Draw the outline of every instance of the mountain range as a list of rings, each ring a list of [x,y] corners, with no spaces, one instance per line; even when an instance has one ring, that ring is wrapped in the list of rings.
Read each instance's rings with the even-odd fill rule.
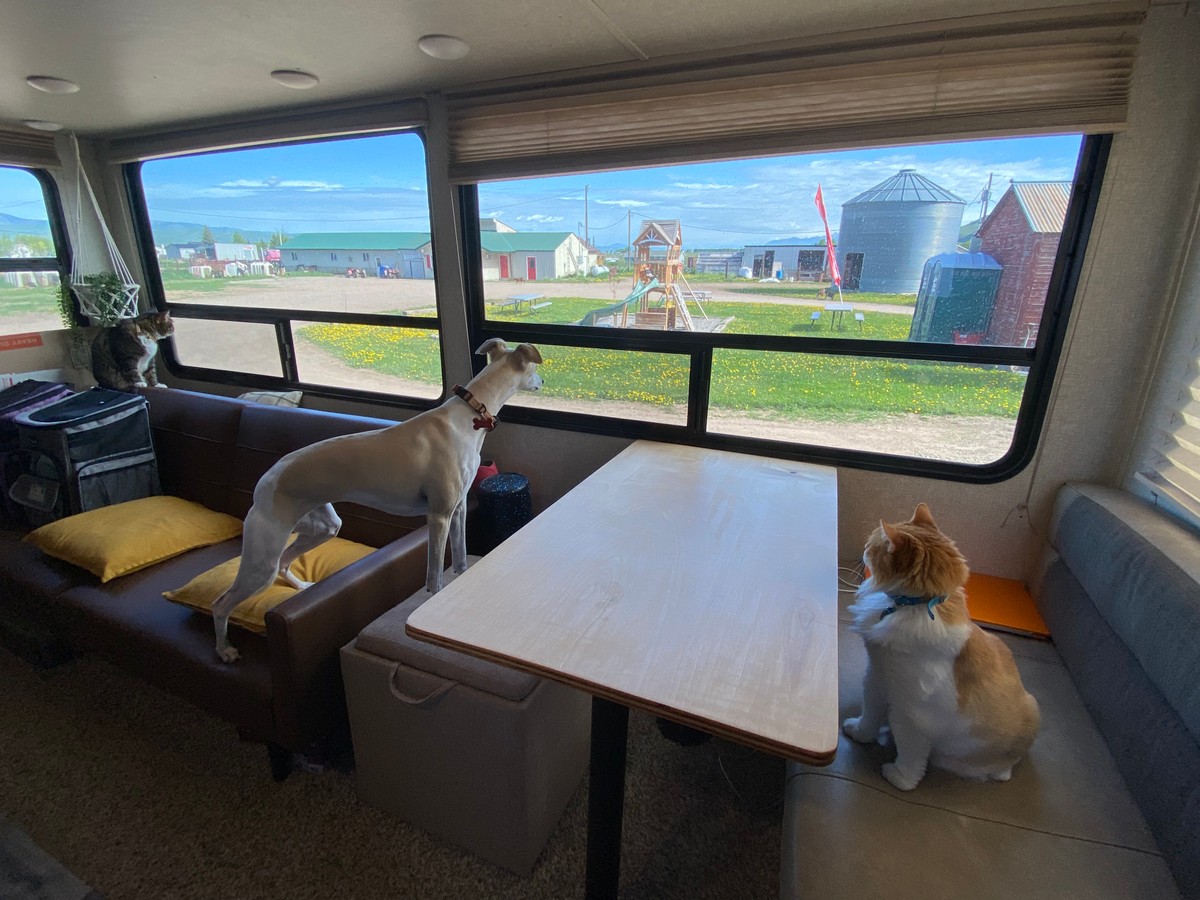
[[[152,229],[156,244],[161,245],[196,242],[200,241],[206,226],[201,223],[192,223],[168,221],[152,221]],[[46,221],[21,218],[0,212],[0,235],[32,235],[43,237],[50,237],[50,227]],[[216,242],[232,242],[234,233],[239,233],[247,243],[268,242],[273,234],[269,231],[243,229],[221,226],[207,226]],[[769,241],[765,245],[824,245],[824,239],[791,237]],[[626,244],[610,243],[596,248],[605,253],[618,253],[626,249]],[[834,233],[835,243],[838,236]]]
[[[197,242],[201,240],[205,224],[164,221],[152,221],[152,230],[157,243],[161,245],[176,243]],[[49,237],[51,233],[49,223],[43,220],[27,219],[0,213],[0,234],[11,235],[31,235],[41,237]],[[235,232],[240,233],[247,243],[270,240],[272,232],[248,229],[242,229],[220,226],[208,226],[215,240],[219,242],[231,242]]]

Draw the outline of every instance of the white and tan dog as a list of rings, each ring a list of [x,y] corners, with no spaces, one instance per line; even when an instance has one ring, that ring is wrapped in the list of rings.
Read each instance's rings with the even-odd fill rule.
[[[537,348],[525,342],[510,350],[502,339],[490,339],[476,351],[490,360],[482,372],[438,407],[382,430],[333,437],[294,451],[279,460],[259,479],[244,527],[241,563],[232,587],[213,604],[217,654],[228,663],[239,658],[227,635],[229,615],[238,604],[269,585],[280,574],[298,588],[307,586],[288,571],[293,560],[337,534],[342,522],[331,504],[336,501],[353,502],[396,515],[426,515],[429,530],[426,586],[431,593],[441,590],[446,543],[449,539],[454,573],[466,570],[466,495],[478,468],[484,435],[495,426],[495,413],[518,390],[538,391],[542,383],[536,367],[543,360]],[[289,547],[286,542],[293,531],[298,537]]]

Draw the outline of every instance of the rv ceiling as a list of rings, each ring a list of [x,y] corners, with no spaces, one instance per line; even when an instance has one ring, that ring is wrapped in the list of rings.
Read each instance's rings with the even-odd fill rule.
[[[718,0],[521,0],[504,4],[483,0],[360,0],[346,5],[317,0],[192,3],[121,0],[85,3],[47,3],[42,0],[6,0],[0,26],[0,128],[19,128],[24,120],[50,121],[88,137],[133,134],[203,121],[367,99],[400,99],[458,85],[583,68],[615,66],[682,54],[697,55],[744,46],[793,40],[826,33],[956,17],[964,7],[956,0],[844,0],[836,4],[815,0],[753,0],[747,7]],[[471,47],[467,57],[452,61],[428,57],[417,49],[418,37],[438,33],[456,35]],[[972,15],[1075,5],[1068,0],[977,0],[969,6]],[[317,75],[321,83],[307,91],[276,84],[268,74],[275,69],[302,70]],[[81,89],[73,94],[45,94],[25,84],[30,75],[54,76],[74,81]]]

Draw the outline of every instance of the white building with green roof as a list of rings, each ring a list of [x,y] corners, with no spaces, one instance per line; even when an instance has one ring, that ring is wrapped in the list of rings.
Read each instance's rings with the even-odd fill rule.
[[[343,274],[348,268],[363,269],[371,278],[390,271],[403,278],[433,278],[432,244],[429,232],[329,232],[299,234],[289,238],[281,247],[281,262],[287,268]],[[575,234],[568,232],[518,232],[483,229],[480,233],[482,249],[483,277],[485,281],[546,280],[580,274],[598,262],[597,255]]]
[[[597,261],[579,236],[569,232],[501,232],[484,230],[480,232],[483,276],[484,281],[532,280],[546,280],[585,273]]]
[[[281,246],[281,262],[287,269],[342,273],[351,268],[365,270],[368,276],[377,277],[383,272],[393,272],[404,278],[433,278],[433,270],[430,234],[426,232],[328,232],[324,233],[305,233],[292,236]]]

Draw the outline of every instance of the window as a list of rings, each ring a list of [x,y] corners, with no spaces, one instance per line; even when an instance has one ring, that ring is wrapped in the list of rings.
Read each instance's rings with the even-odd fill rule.
[[[442,395],[440,336],[434,285],[424,145],[416,132],[277,145],[153,160],[130,168],[131,189],[142,194],[163,294],[178,326],[167,360],[192,377],[261,385],[318,386],[336,393],[373,393],[429,400]]]
[[[1186,254],[1179,278],[1167,300],[1172,309],[1164,350],[1159,362],[1150,401],[1139,427],[1139,443],[1134,455],[1132,489],[1185,521],[1194,529],[1200,529],[1200,211],[1195,212],[1185,238]]]
[[[524,409],[532,423],[566,414],[591,428],[779,452],[902,471],[926,471],[965,480],[995,480],[1019,469],[1033,447],[1072,284],[1063,248],[1076,245],[1108,139],[1068,135],[945,143],[697,163],[480,183],[463,191],[469,264],[475,271],[474,323],[481,335],[542,342],[544,387],[536,402],[518,394],[505,409]]]
[[[26,169],[0,166],[0,334],[17,335],[63,328],[65,323],[60,304],[59,287],[67,272],[57,196],[52,182],[47,175]]]

